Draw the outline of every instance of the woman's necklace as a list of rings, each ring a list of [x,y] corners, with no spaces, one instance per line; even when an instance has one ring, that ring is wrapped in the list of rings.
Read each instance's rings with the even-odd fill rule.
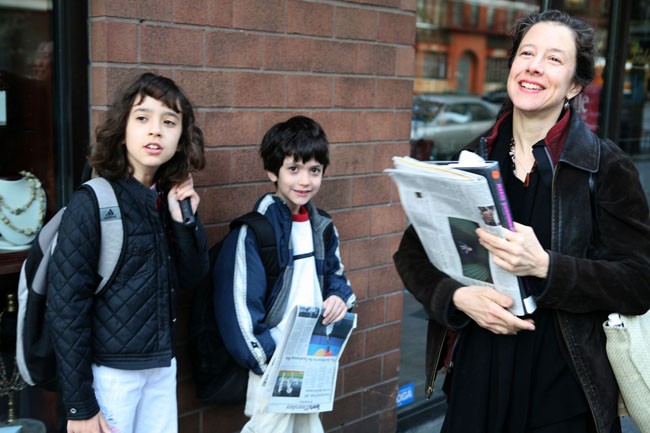
[[[516,149],[514,135],[511,139],[509,149],[509,155],[511,159],[512,165],[512,170],[515,175],[518,179],[522,180],[524,188],[528,188],[530,181],[530,176],[533,171],[534,173],[537,163],[535,159],[530,171],[526,171],[524,164],[519,164],[519,171],[523,172],[518,174],[518,167],[516,161]]]
[[[20,173],[26,181],[29,189],[29,197],[27,201],[24,205],[16,207],[10,206],[6,199],[0,193],[0,221],[13,231],[27,236],[31,236],[37,233],[42,225],[45,213],[45,198],[44,193],[41,187],[41,183],[39,179],[31,173],[27,171],[21,171]],[[36,200],[39,206],[38,211],[36,225],[33,227],[19,227],[15,225],[6,213],[6,211],[15,216],[19,216],[25,212],[33,205]]]

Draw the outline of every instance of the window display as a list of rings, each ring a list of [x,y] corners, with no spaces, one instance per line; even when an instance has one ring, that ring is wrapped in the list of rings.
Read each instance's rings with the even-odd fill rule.
[[[0,255],[27,250],[46,217],[55,210],[54,144],[52,74],[53,56],[52,11],[49,2],[33,2],[27,7],[21,2],[3,2],[0,8],[0,144],[3,156],[0,160]]]
[[[21,170],[19,179],[0,179],[0,251],[17,251],[28,249],[43,223],[45,212],[45,193],[38,178],[30,172]]]

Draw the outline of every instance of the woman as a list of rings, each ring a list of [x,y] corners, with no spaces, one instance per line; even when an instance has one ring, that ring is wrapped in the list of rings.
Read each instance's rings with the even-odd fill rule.
[[[431,265],[413,227],[407,229],[394,259],[405,286],[424,305],[431,319],[427,351],[428,379],[431,384],[443,347],[445,328],[458,332],[451,367],[445,386],[449,404],[442,432],[502,433],[621,432],[617,412],[618,388],[606,356],[602,325],[610,311],[641,315],[650,307],[650,227],[648,206],[633,163],[617,146],[592,134],[569,103],[594,77],[594,31],[587,24],[560,11],[549,10],[520,19],[515,28],[507,87],[510,102],[488,134],[467,145],[467,149],[499,162],[516,225],[514,233],[506,230],[505,240],[478,229],[479,242],[493,254],[495,264],[525,279],[537,300],[538,309],[528,317],[516,317],[507,310],[513,300],[487,287],[463,286]]]

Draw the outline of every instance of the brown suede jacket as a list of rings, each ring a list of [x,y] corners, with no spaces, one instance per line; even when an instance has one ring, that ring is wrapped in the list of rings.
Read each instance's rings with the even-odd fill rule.
[[[561,152],[553,156],[553,147],[549,146],[550,153],[557,163],[552,185],[552,243],[548,276],[542,294],[536,298],[538,307],[554,310],[563,337],[563,341],[590,406],[597,433],[609,433],[617,418],[618,388],[605,351],[605,337],[602,325],[612,311],[633,315],[645,313],[650,307],[650,225],[648,204],[634,164],[624,152],[609,140],[601,140],[590,131],[574,112],[564,120],[569,123],[560,136],[550,138],[562,140]],[[394,259],[398,271],[406,287],[424,307],[430,318],[427,342],[427,392],[430,396],[447,329],[461,330],[469,318],[454,308],[452,294],[462,285],[434,267],[429,261],[414,229],[411,225],[406,231]],[[486,157],[498,128],[497,122],[491,137],[482,137],[466,147]],[[590,173],[595,181],[594,194],[590,194]],[[599,226],[592,230],[593,222]],[[596,203],[592,206],[592,196]]]

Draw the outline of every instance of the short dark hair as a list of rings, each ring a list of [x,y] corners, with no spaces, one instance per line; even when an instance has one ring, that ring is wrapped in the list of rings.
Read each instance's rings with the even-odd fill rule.
[[[305,116],[295,116],[284,122],[277,123],[268,130],[264,136],[260,146],[259,153],[263,161],[264,169],[277,175],[286,157],[293,156],[296,161],[307,162],[313,158],[323,165],[323,172],[329,164],[329,153],[327,137],[322,127],[314,120]]]
[[[195,124],[193,107],[183,92],[174,81],[166,77],[148,72],[142,74],[134,80],[121,92],[117,96],[107,111],[105,119],[96,129],[96,140],[89,161],[99,176],[114,179],[126,177],[133,173],[128,160],[125,141],[128,118],[133,105],[139,103],[147,96],[158,100],[177,113],[182,113],[182,130],[178,145],[178,150],[173,157],[157,170],[155,182],[164,190],[168,190],[172,185],[184,181],[190,173],[203,169],[205,164],[203,131]]]
[[[583,20],[572,16],[562,11],[549,9],[542,12],[534,13],[519,19],[516,23],[512,33],[513,43],[508,60],[509,67],[511,67],[521,42],[526,34],[533,25],[543,22],[548,22],[560,24],[565,26],[573,32],[576,49],[576,68],[573,79],[575,83],[579,84],[583,89],[592,81],[595,75],[595,60],[596,56],[595,39],[595,32],[593,28]]]

